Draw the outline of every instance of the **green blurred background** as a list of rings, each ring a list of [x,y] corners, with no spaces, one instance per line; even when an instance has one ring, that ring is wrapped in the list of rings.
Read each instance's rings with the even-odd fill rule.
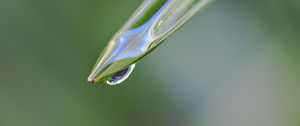
[[[196,16],[168,39],[159,48],[139,62],[131,77],[123,83],[117,86],[109,86],[101,84],[93,85],[87,85],[86,79],[99,54],[111,37],[122,25],[143,0],[0,0],[0,126],[300,126],[300,20],[300,0],[218,0],[202,14]]]

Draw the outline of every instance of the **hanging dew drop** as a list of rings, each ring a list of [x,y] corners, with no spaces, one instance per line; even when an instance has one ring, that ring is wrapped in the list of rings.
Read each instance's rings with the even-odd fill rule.
[[[107,84],[112,85],[116,85],[121,83],[127,79],[133,70],[135,66],[135,64],[132,64],[132,65],[118,72],[109,78],[106,82]]]

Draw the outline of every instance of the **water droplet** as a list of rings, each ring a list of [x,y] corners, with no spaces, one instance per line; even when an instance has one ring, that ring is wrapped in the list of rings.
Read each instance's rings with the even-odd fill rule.
[[[107,84],[112,85],[116,85],[121,83],[127,79],[133,70],[135,66],[135,64],[132,64],[132,65],[118,72],[109,78],[106,82]]]

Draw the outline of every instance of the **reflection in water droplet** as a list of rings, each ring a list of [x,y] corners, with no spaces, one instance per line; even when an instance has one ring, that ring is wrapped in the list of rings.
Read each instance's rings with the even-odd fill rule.
[[[135,66],[135,64],[132,64],[132,65],[120,71],[109,78],[106,82],[107,84],[112,85],[116,85],[121,83],[127,79],[133,70]]]

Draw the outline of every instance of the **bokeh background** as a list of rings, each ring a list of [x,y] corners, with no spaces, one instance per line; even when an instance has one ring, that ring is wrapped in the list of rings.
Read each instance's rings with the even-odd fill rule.
[[[101,84],[93,85],[87,85],[86,79],[99,54],[111,37],[122,25],[143,0],[0,0],[0,126],[300,126],[300,5],[300,1],[294,0],[218,0],[203,13],[196,16],[168,39],[158,48],[138,63],[136,69],[128,80],[117,86],[109,86]]]

